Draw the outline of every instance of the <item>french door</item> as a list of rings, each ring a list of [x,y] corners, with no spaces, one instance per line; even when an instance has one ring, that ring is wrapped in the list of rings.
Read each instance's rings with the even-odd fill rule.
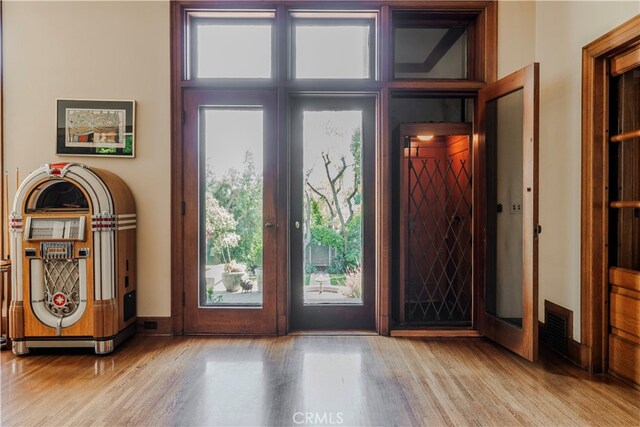
[[[290,293],[291,297],[290,326],[291,330],[330,329],[375,329],[375,322],[374,187],[375,96],[318,97],[299,95],[291,98],[290,105],[291,138],[290,143],[290,191],[289,196],[290,218]]]
[[[474,154],[474,176],[484,178],[476,180],[474,206],[486,206],[474,216],[475,235],[482,243],[476,246],[474,257],[477,281],[476,294],[478,329],[482,334],[529,360],[536,360],[538,347],[538,284],[537,280],[538,250],[538,236],[541,231],[538,221],[538,64],[534,64],[486,86],[478,92],[478,139]]]
[[[261,91],[187,90],[184,95],[185,121],[183,127],[184,191],[184,330],[186,334],[211,333],[276,334],[276,173],[277,169],[276,108],[275,92]]]

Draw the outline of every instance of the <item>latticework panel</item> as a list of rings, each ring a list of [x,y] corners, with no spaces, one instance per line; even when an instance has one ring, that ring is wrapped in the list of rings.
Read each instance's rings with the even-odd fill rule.
[[[74,313],[78,308],[80,300],[79,295],[79,284],[80,284],[78,260],[74,259],[48,259],[44,261],[45,284],[44,299],[46,309],[56,316],[68,316]]]
[[[444,157],[411,158],[407,160],[407,178],[408,216],[405,285],[405,321],[409,323],[448,325],[468,324],[471,320],[471,310],[472,294],[471,290],[472,268],[471,216],[472,212],[471,167],[467,153]]]

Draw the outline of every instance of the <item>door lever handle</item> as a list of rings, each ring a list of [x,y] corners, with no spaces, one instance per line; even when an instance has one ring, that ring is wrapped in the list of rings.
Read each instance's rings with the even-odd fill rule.
[[[265,228],[273,228],[274,226],[274,224],[269,222],[268,222],[264,224]]]

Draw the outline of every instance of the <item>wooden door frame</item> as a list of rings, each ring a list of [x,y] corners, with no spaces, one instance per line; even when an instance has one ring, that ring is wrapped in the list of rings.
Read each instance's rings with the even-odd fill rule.
[[[582,167],[581,220],[581,342],[580,366],[592,373],[602,372],[606,371],[608,320],[608,251],[606,246],[608,241],[608,194],[607,189],[608,171],[609,117],[609,59],[624,50],[640,42],[640,14],[636,16],[584,47],[582,55]]]
[[[306,2],[295,0],[252,0],[241,4],[241,8],[265,8],[276,10],[276,38],[278,46],[287,46],[288,11],[292,9],[328,9],[375,10],[378,14],[377,38],[378,80],[363,82],[337,80],[308,82],[288,80],[289,63],[287,55],[279,54],[273,81],[256,87],[261,88],[270,87],[278,92],[278,115],[286,114],[288,91],[311,92],[378,92],[380,98],[376,119],[375,163],[376,259],[375,285],[376,291],[376,331],[382,335],[389,335],[391,319],[391,262],[393,255],[391,245],[391,195],[394,190],[391,185],[391,152],[393,143],[389,126],[389,110],[392,91],[417,91],[435,94],[475,93],[488,82],[495,81],[497,76],[497,0],[478,0],[462,1],[440,0],[436,1],[378,0],[339,2],[314,0]],[[475,28],[473,40],[474,54],[472,58],[474,74],[468,79],[410,79],[394,80],[393,75],[393,50],[391,33],[393,29],[393,13],[402,10],[429,12],[452,15],[471,14],[475,16]],[[183,91],[189,88],[247,88],[246,82],[223,82],[190,80],[185,78],[186,10],[238,9],[238,1],[221,0],[211,1],[177,0],[170,3],[171,103],[171,321],[173,335],[184,334],[184,266],[182,254],[184,250],[182,183],[184,171],[182,147]],[[289,323],[288,266],[288,230],[282,228],[277,235],[277,257],[284,261],[278,264],[277,279],[277,322],[279,335],[287,335]],[[287,159],[288,120],[279,115],[279,159]],[[278,174],[281,184],[278,189],[278,205],[283,208],[287,189],[286,168],[279,165]],[[279,222],[288,223],[287,209],[279,209]]]

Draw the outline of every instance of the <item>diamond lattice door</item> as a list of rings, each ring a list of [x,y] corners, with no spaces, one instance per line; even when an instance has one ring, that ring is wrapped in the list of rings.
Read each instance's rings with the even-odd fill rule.
[[[443,138],[429,146],[413,146],[405,151],[404,166],[404,192],[406,211],[405,263],[404,318],[405,323],[445,326],[467,326],[471,324],[471,296],[472,266],[471,215],[472,211],[471,170],[468,136]]]

